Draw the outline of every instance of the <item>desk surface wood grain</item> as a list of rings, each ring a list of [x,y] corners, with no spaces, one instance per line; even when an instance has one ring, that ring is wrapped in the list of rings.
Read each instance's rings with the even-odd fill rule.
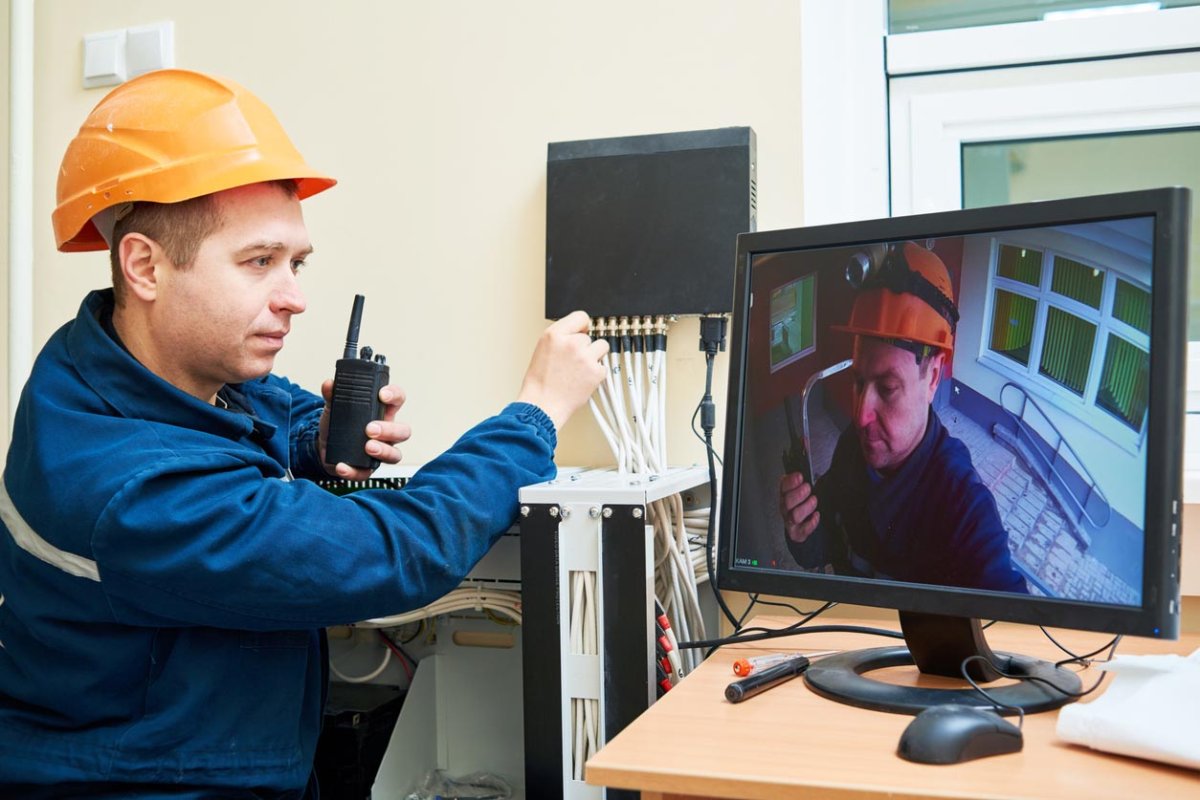
[[[916,765],[895,755],[898,739],[912,717],[860,709],[828,700],[812,692],[801,679],[792,680],[737,705],[724,700],[723,689],[733,678],[732,661],[745,655],[782,651],[808,652],[895,645],[896,639],[851,634],[813,634],[722,648],[590,759],[586,767],[587,784],[642,790],[644,800],[701,797],[764,800],[819,797],[852,800],[863,798],[1073,798],[1127,800],[1134,798],[1200,798],[1200,772],[1102,752],[1060,741],[1054,732],[1058,711],[1026,715],[1023,751],[948,766]],[[1064,657],[1035,626],[997,624],[986,632],[992,648],[1055,660]],[[1190,653],[1200,646],[1200,635],[1191,634],[1173,642],[1126,637],[1117,653]],[[914,667],[897,667],[870,674],[895,683],[929,686],[950,685],[950,681],[918,675]],[[1076,652],[1087,652],[1109,641],[1104,634],[1053,630],[1054,637]],[[752,623],[778,629],[791,621],[780,617],[760,617]],[[1080,673],[1085,689],[1101,674],[1093,668]],[[862,621],[821,619],[823,623]]]

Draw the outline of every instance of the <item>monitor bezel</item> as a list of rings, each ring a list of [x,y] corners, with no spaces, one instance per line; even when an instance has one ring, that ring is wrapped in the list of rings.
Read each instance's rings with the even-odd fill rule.
[[[738,240],[732,325],[716,585],[719,589],[986,619],[1162,638],[1178,638],[1180,610],[1179,554],[1182,507],[1182,466],[1188,274],[1187,230],[1190,223],[1190,191],[1176,187],[740,234]],[[739,498],[747,367],[747,344],[752,264],[755,257],[778,252],[853,246],[873,242],[928,239],[1145,216],[1154,217],[1150,353],[1150,390],[1147,432],[1147,480],[1142,605],[1138,607],[1016,595],[999,592],[799,572],[786,574],[733,564]]]

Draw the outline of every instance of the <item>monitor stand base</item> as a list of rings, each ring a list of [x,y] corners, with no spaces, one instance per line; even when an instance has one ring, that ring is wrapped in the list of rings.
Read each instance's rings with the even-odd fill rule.
[[[962,678],[962,661],[972,655],[984,656],[986,663],[975,661],[968,664],[968,671],[976,682],[985,683],[1001,676],[987,664],[1008,675],[1038,678],[1058,688],[1052,688],[1038,681],[1021,680],[1013,684],[984,688],[999,703],[1033,713],[1055,709],[1072,701],[1082,686],[1077,674],[1046,661],[1017,654],[992,652],[985,640],[978,620],[901,611],[901,624],[908,646],[876,648],[843,652],[816,660],[805,673],[807,685],[821,695],[840,702],[871,709],[896,713],[915,714],[933,705],[954,704],[990,708],[1004,714],[1015,714],[1015,708],[999,709],[972,687],[950,689],[897,685],[866,677],[865,673],[886,668],[916,664],[922,673]]]

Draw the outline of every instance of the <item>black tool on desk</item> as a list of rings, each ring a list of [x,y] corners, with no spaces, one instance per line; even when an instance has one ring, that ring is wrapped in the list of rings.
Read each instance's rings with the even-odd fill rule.
[[[902,735],[898,747],[898,755],[910,761],[933,764],[952,764],[987,756],[1018,752],[1023,748],[1023,738],[1020,729],[991,710],[970,706],[949,704],[930,707],[920,712],[908,725]]]
[[[730,683],[725,690],[725,698],[732,703],[738,703],[799,675],[806,671],[811,661],[803,655],[799,655],[773,666],[753,673],[747,677]]]
[[[358,339],[364,301],[364,295],[355,295],[346,340],[343,358],[336,363],[325,458],[326,463],[333,464],[343,462],[353,467],[374,469],[380,462],[368,456],[364,449],[368,439],[365,428],[370,422],[383,418],[386,407],[379,399],[379,392],[389,381],[389,369],[383,354],[373,354],[369,347],[364,346],[359,356]]]

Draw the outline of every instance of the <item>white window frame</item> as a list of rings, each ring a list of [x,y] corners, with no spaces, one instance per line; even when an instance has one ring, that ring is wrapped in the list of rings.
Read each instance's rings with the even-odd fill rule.
[[[1146,292],[1150,289],[1133,277],[1109,265],[1090,263],[1076,255],[1058,251],[1039,243],[1021,241],[1019,236],[1005,235],[991,238],[989,277],[978,357],[980,363],[1008,377],[1065,412],[1085,421],[1088,426],[1131,454],[1138,453],[1145,439],[1145,417],[1136,431],[1096,403],[1109,335],[1114,334],[1147,352],[1150,337],[1112,317],[1111,308],[1118,278]],[[1055,307],[1096,326],[1096,331],[1086,385],[1081,396],[1039,372],[1049,307]],[[995,289],[1001,289],[1033,300],[1037,304],[1028,364],[1023,366],[991,349]],[[1099,308],[1094,308],[1054,292],[1051,288],[1056,255],[1100,269],[1105,275]],[[1041,282],[1038,287],[998,275],[999,253],[1002,245],[1035,249],[1044,254]]]
[[[889,35],[887,39],[887,72],[894,76],[1026,64],[1040,64],[1146,53],[1188,50],[1200,47],[1200,7],[1185,7],[1149,12],[1058,20],[1053,22],[1025,22]]]

